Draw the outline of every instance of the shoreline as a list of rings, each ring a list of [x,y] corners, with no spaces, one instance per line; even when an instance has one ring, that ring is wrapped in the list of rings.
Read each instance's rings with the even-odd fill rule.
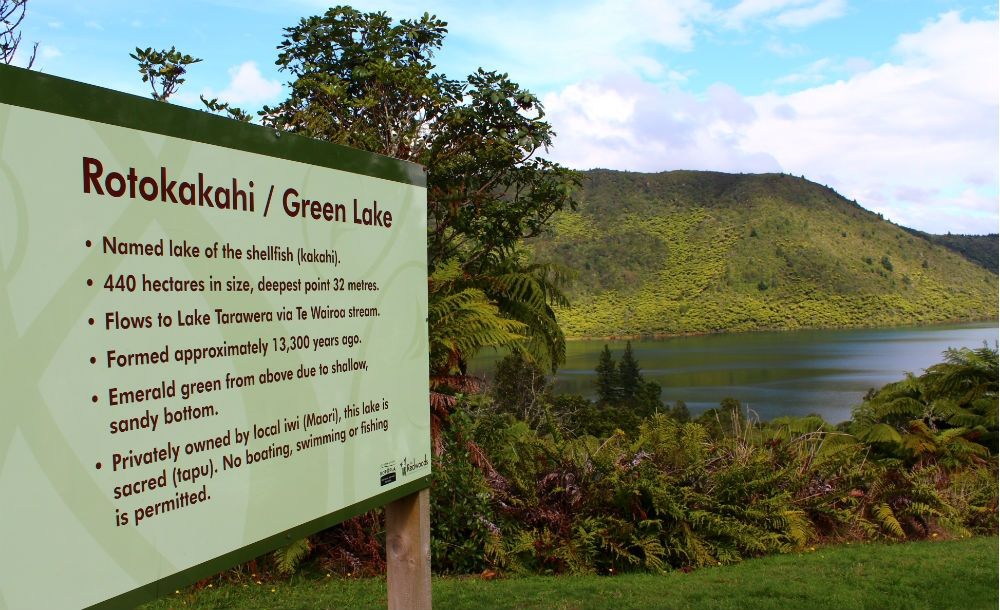
[[[983,324],[1000,324],[1000,317],[996,318],[969,320],[949,320],[926,323],[886,325],[826,326],[803,326],[791,328],[781,328],[777,327],[742,330],[723,330],[695,332],[667,333],[641,333],[583,336],[565,336],[566,342],[589,341],[621,341],[644,340],[657,340],[684,337],[691,337],[761,333],[778,333],[802,331],[895,329],[918,328],[929,328],[949,326]]]

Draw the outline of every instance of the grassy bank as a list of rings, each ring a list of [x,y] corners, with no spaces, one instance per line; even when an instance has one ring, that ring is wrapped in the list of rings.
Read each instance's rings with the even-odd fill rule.
[[[451,609],[613,609],[683,608],[742,609],[821,608],[994,609],[998,604],[998,540],[994,537],[941,542],[932,541],[892,545],[867,544],[820,547],[805,553],[765,557],[730,566],[703,569],[688,573],[674,572],[661,576],[638,574],[616,576],[528,577],[487,581],[477,578],[434,578],[434,606]],[[385,582],[381,579],[348,580],[298,577],[289,582],[218,582],[197,591],[183,591],[155,603],[143,606],[143,610],[240,608],[257,609],[385,608]]]

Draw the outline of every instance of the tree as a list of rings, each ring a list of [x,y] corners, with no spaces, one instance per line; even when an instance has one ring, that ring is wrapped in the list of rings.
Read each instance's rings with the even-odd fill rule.
[[[545,417],[545,407],[550,389],[549,381],[544,372],[536,363],[519,352],[515,352],[504,357],[496,365],[492,393],[495,404],[503,411],[510,413],[534,427]]]
[[[445,428],[460,395],[476,389],[476,381],[466,374],[466,362],[486,345],[516,348],[542,368],[554,368],[565,359],[565,341],[553,308],[567,302],[559,290],[560,276],[552,267],[530,264],[522,252],[521,239],[538,235],[554,212],[574,206],[573,193],[579,181],[575,173],[541,157],[555,135],[537,98],[501,73],[480,69],[463,80],[453,80],[434,72],[433,53],[442,46],[447,24],[431,15],[395,22],[385,13],[364,13],[340,5],[285,29],[276,64],[290,76],[288,99],[259,113],[261,124],[273,128],[418,163],[427,169],[428,310],[432,443],[437,457],[448,449],[448,459],[456,465],[476,460],[482,453],[469,438],[447,447],[461,429],[460,420],[450,437]],[[171,50],[158,56],[136,50],[143,78],[153,86],[154,99],[166,99],[183,80],[184,67],[198,60]],[[245,121],[249,113],[214,100],[203,100],[208,109]],[[469,469],[445,470],[445,477],[454,476],[452,489],[467,491]],[[476,531],[484,532],[483,521],[476,521]]]
[[[624,401],[631,402],[639,395],[643,382],[639,366],[634,356],[630,341],[628,341],[618,367],[619,384],[621,389],[621,397]]]
[[[565,340],[553,308],[567,303],[559,288],[562,276],[552,267],[527,263],[520,240],[537,235],[554,212],[576,205],[572,195],[579,182],[577,174],[541,157],[555,136],[538,99],[501,73],[480,69],[461,81],[434,72],[433,56],[443,43],[448,24],[432,15],[395,22],[384,12],[365,13],[340,5],[285,29],[276,64],[291,77],[289,98],[259,112],[262,125],[422,164],[427,170],[429,312],[432,425],[440,426],[454,402],[454,396],[476,386],[465,374],[466,362],[485,346],[516,346],[543,367],[554,369],[565,359]],[[135,50],[144,81],[150,82],[156,99],[166,99],[182,81],[185,66],[200,60],[179,53],[172,47],[169,51]],[[203,100],[208,109],[244,121],[249,113],[214,100]]]
[[[739,401],[731,396],[722,399],[718,408],[709,409],[697,417],[694,421],[703,425],[709,432],[712,437],[717,438],[739,436],[745,431],[747,422]]]
[[[683,400],[677,400],[674,406],[670,410],[668,414],[669,417],[680,423],[685,423],[691,421],[690,412],[686,404]]]
[[[596,370],[597,375],[596,382],[599,403],[607,403],[616,402],[620,397],[620,386],[618,373],[618,369],[607,344],[606,343],[601,353]]]
[[[291,75],[289,98],[276,106],[263,109],[263,122],[274,127],[423,164],[428,170],[429,257],[431,269],[458,256],[464,271],[478,272],[509,256],[522,238],[537,235],[554,212],[573,204],[572,191],[577,182],[576,174],[537,156],[551,144],[554,133],[537,98],[501,73],[481,69],[459,81],[434,72],[433,55],[442,45],[448,24],[432,15],[395,23],[384,13],[364,13],[341,5],[286,29],[276,65]]]
[[[0,63],[11,65],[15,59],[22,37],[19,29],[26,13],[27,0],[0,0]],[[30,69],[33,65],[37,54],[38,42],[33,45],[31,53],[26,64],[26,68]]]
[[[642,417],[647,417],[654,414],[664,407],[661,397],[662,393],[662,388],[658,383],[651,381],[647,381],[640,379],[639,389],[634,400],[632,402],[633,409]]]
[[[430,14],[396,23],[384,12],[364,13],[339,5],[285,30],[276,64],[291,76],[289,99],[261,111],[264,125],[419,163],[428,170],[428,259],[431,278],[440,267],[457,262],[461,276],[446,288],[431,286],[432,300],[474,287],[484,300],[499,307],[500,316],[523,323],[523,336],[530,344],[527,350],[540,364],[553,368],[563,361],[566,347],[552,307],[566,302],[558,288],[559,277],[547,266],[527,265],[518,249],[521,239],[538,235],[549,218],[558,210],[575,205],[572,194],[579,181],[576,174],[538,156],[550,146],[554,134],[536,97],[503,74],[480,69],[461,81],[434,72],[433,55],[442,45],[448,24]],[[473,350],[460,354],[456,365],[474,355]]]
[[[136,46],[135,53],[130,53],[130,57],[137,61],[142,80],[150,84],[153,98],[158,101],[166,101],[185,80],[184,76],[187,70],[187,66],[203,60],[182,53],[172,46],[169,50],[154,50],[149,47],[142,49]]]

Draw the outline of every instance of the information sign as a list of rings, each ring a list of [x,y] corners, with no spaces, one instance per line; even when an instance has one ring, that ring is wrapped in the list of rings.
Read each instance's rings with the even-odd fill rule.
[[[24,70],[0,66],[0,537],[0,609],[129,606],[426,487],[430,472],[427,359],[426,191],[424,170],[419,166]]]

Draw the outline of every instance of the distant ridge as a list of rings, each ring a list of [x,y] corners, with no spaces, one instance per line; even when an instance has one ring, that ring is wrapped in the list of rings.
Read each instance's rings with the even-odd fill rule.
[[[957,239],[950,247],[941,246],[947,236],[930,236],[894,225],[827,187],[790,175],[676,171],[652,174],[602,170],[584,172],[580,210],[555,215],[549,233],[529,243],[537,260],[557,263],[577,273],[569,289],[572,306],[557,313],[568,336],[654,335],[819,327],[860,327],[996,319],[998,308],[998,275],[963,258],[961,247],[979,257],[988,239]]]
[[[932,242],[945,247],[961,255],[968,260],[985,268],[997,275],[1000,261],[1000,234],[976,235],[951,234],[941,235],[929,234],[913,229],[904,228],[906,231],[925,238]]]

